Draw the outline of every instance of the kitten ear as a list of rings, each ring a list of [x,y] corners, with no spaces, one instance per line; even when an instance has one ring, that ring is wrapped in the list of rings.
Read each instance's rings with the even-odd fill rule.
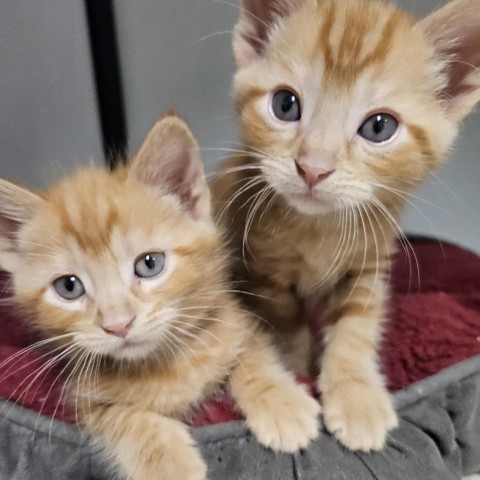
[[[240,19],[235,28],[233,34],[233,48],[236,61],[238,67],[242,67],[247,65],[262,55],[267,43],[269,33],[279,18],[286,16],[292,12],[302,0],[243,0]]]
[[[198,145],[187,125],[173,113],[169,113],[155,124],[148,134],[142,146],[130,167],[129,174],[134,176],[138,181],[161,189],[176,196],[187,211],[195,218],[210,219],[210,192],[206,182]]]
[[[43,201],[42,198],[27,189],[18,186],[1,178],[0,180],[0,266],[7,271],[12,272],[19,266],[21,260],[21,256],[18,250],[17,239],[18,232],[23,225],[31,220],[40,207]]]
[[[478,0],[453,0],[418,23],[436,50],[439,59],[444,65],[443,69],[447,77],[446,82],[440,94],[451,116],[457,121],[463,119],[480,99],[480,4]]]

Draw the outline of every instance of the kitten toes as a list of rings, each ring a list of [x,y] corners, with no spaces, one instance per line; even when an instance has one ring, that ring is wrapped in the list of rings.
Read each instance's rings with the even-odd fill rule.
[[[178,444],[176,445],[171,445],[171,448],[163,454],[160,461],[151,476],[139,476],[143,480],[157,480],[161,478],[165,480],[207,480],[207,466],[196,447],[186,444]]]
[[[247,423],[260,443],[274,450],[292,453],[302,448],[307,447],[310,442],[318,436],[320,407],[317,401],[309,395],[302,386],[298,385],[278,388],[274,392],[270,391],[258,400],[258,404],[253,413],[248,416]]]
[[[171,477],[171,480],[207,480],[207,465],[196,448],[190,448],[186,450],[178,450],[172,457],[172,468],[174,473]],[[167,479],[164,475],[162,478]]]
[[[398,419],[392,403],[392,399],[386,390],[377,386],[353,384],[349,383],[325,392],[323,396],[323,402],[324,422],[327,429],[348,449],[367,452],[380,450],[384,447],[388,432],[398,425]]]
[[[179,428],[169,431],[164,427],[162,442],[155,443],[155,436],[149,435],[152,432],[145,431],[145,443],[140,450],[137,460],[137,464],[130,473],[129,479],[134,480],[157,480],[161,478],[163,480],[207,480],[207,466],[191,436],[187,428]],[[142,443],[141,439],[138,444]]]

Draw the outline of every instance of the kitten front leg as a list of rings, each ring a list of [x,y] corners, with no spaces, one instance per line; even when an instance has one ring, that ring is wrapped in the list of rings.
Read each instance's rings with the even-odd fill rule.
[[[95,407],[90,414],[84,416],[84,422],[89,432],[104,445],[107,456],[112,459],[118,468],[120,475],[129,480],[205,480],[207,471],[206,465],[194,443],[186,425],[177,420],[148,411],[140,411],[133,408],[117,405],[102,407]]]
[[[385,386],[384,380],[379,370],[377,353],[381,332],[381,325],[384,314],[384,303],[386,295],[386,286],[377,274],[376,266],[369,271],[365,269],[357,276],[351,279],[340,297],[335,299],[336,308],[325,329],[325,346],[320,365],[321,371],[318,381],[318,388],[322,395],[324,420],[327,429],[336,436],[341,443],[353,450],[370,451],[383,449],[388,431],[396,427],[398,422],[392,399]]]
[[[245,352],[239,356],[239,364],[233,371],[230,378],[230,386],[232,395],[246,418],[247,425],[257,438],[260,443],[275,450],[287,452],[293,452],[308,445],[310,441],[318,436],[320,407],[317,401],[309,395],[304,387],[296,383],[292,375],[284,369],[265,332],[259,330],[252,339]]]

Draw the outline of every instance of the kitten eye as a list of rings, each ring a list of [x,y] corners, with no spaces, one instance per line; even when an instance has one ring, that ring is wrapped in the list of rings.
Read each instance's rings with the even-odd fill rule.
[[[278,90],[273,96],[271,102],[271,109],[276,118],[282,121],[289,122],[295,122],[300,120],[301,116],[301,109],[299,100],[296,95],[296,94],[289,90]]]
[[[163,271],[165,264],[165,254],[160,252],[156,252],[150,253],[143,254],[136,259],[134,267],[135,275],[141,278],[150,278],[155,276],[159,274]]]
[[[63,298],[67,300],[75,300],[79,298],[85,294],[85,289],[82,282],[78,277],[71,275],[68,275],[61,277],[54,281],[53,285],[57,293]]]
[[[376,113],[365,120],[358,130],[358,134],[365,139],[374,143],[382,143],[391,139],[397,131],[398,126],[398,122],[396,118],[390,114],[386,113]]]

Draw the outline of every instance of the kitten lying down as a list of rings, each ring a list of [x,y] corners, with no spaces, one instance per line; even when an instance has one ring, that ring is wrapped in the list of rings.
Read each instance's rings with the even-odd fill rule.
[[[0,179],[0,265],[12,274],[15,301],[23,308],[43,337],[50,339],[56,361],[63,360],[70,400],[86,430],[105,447],[106,454],[120,475],[133,480],[198,480],[206,478],[207,468],[181,418],[200,402],[225,384],[246,418],[246,423],[261,443],[276,450],[291,452],[306,446],[318,433],[319,404],[282,367],[267,335],[258,328],[258,321],[241,309],[228,284],[227,259],[220,233],[210,216],[210,197],[196,143],[186,124],[171,113],[159,121],[153,128],[132,163],[113,172],[92,169],[79,172],[39,194]]]

